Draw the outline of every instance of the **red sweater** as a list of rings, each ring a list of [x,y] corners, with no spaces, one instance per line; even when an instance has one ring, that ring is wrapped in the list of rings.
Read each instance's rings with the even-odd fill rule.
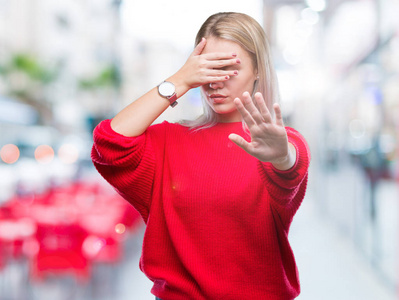
[[[295,260],[288,239],[288,233],[291,222],[305,195],[309,158],[309,152],[305,140],[297,131],[287,127],[288,139],[297,149],[297,160],[293,168],[287,171],[279,171],[269,163],[262,163],[231,142],[227,137],[231,132],[245,136],[241,123],[221,123],[211,128],[195,131],[178,124],[164,123],[151,126],[145,133],[137,137],[124,137],[111,129],[109,120],[105,120],[97,126],[94,132],[94,145],[92,151],[92,159],[98,171],[117,191],[139,211],[146,224],[140,268],[154,284],[151,293],[164,300],[212,299],[219,300],[248,299],[291,300],[299,294],[300,288]]]

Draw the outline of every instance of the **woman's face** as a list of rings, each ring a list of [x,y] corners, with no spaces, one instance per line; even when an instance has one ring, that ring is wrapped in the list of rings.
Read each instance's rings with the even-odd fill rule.
[[[218,116],[218,122],[236,122],[241,121],[241,115],[237,110],[233,100],[236,98],[241,98],[243,93],[247,91],[252,94],[253,87],[257,76],[251,59],[249,53],[238,44],[234,42],[218,38],[210,37],[207,42],[202,54],[219,52],[230,53],[236,53],[241,63],[226,67],[238,71],[238,75],[231,77],[227,81],[211,83],[211,86],[208,84],[202,86],[207,102]]]

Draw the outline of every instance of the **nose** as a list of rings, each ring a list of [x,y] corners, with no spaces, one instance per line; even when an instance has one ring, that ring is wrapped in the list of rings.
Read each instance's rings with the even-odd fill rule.
[[[224,87],[224,83],[221,81],[217,82],[214,82],[209,84],[209,87],[214,90],[220,89]]]

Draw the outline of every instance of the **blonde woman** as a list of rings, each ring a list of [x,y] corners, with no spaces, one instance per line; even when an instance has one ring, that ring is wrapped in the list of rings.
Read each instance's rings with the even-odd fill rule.
[[[179,71],[122,110],[111,120],[104,120],[95,128],[92,158],[98,171],[117,191],[139,211],[146,225],[140,268],[154,284],[151,292],[160,300],[196,299],[252,299],[289,300],[298,296],[300,289],[295,261],[288,239],[288,233],[291,222],[305,195],[310,157],[306,142],[296,130],[284,126],[281,110],[278,104],[278,89],[265,34],[260,25],[251,17],[238,13],[219,13],[209,17],[198,32],[195,49]],[[204,97],[204,113],[199,119],[181,124],[164,122],[152,126],[153,121],[170,106],[174,107],[178,99],[189,90],[200,86]]]

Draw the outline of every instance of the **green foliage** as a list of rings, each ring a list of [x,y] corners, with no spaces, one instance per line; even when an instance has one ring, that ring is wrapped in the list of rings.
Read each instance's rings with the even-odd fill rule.
[[[56,69],[51,69],[39,63],[39,61],[33,56],[29,54],[22,53],[18,53],[13,55],[10,59],[4,66],[0,66],[0,75],[5,76],[15,71],[19,71],[24,73],[33,80],[38,81],[44,84],[49,83],[55,79],[58,73]]]
[[[115,65],[111,65],[102,69],[99,74],[91,78],[85,79],[80,80],[79,83],[80,88],[89,90],[92,89],[105,88],[109,87],[114,88],[118,88],[120,85],[120,78],[118,70],[116,66]]]

